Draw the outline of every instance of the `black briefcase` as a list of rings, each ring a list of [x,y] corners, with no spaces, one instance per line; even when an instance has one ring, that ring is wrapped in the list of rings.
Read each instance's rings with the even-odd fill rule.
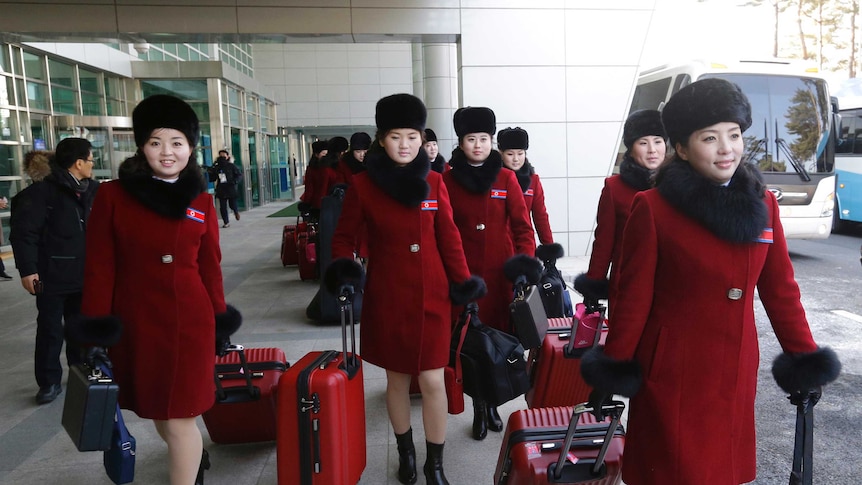
[[[85,365],[80,364],[71,366],[69,375],[61,423],[79,451],[103,451],[111,448],[111,440],[116,411],[119,388],[112,378],[102,373],[98,366],[92,369]]]
[[[525,349],[534,349],[541,346],[548,329],[548,317],[539,291],[534,284],[525,288],[519,286],[513,301],[510,305],[510,322],[517,337]]]

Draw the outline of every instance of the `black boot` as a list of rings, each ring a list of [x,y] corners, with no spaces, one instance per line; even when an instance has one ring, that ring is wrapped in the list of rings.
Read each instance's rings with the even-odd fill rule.
[[[487,424],[488,420],[487,411],[488,409],[485,401],[475,400],[474,398],[473,403],[474,415],[472,431],[472,435],[475,440],[483,440],[487,435]]]
[[[401,484],[413,484],[417,481],[416,458],[416,453],[412,435],[412,428],[410,428],[404,434],[395,434],[399,459],[398,479]]]
[[[444,444],[437,444],[426,441],[427,453],[427,458],[423,469],[427,485],[450,485],[444,473],[442,459]]]
[[[196,480],[194,485],[204,485],[204,471],[210,469],[210,463],[208,451],[204,449],[202,452],[202,456]]]
[[[500,432],[503,428],[503,424],[501,418],[499,414],[496,406],[488,405],[487,410],[487,428],[492,431],[496,432]]]

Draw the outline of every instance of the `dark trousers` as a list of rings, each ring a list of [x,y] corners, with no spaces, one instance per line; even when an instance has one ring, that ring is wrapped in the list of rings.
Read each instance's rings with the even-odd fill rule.
[[[64,341],[64,333],[63,320],[80,313],[82,293],[64,294],[66,295],[40,294],[36,296],[36,301],[38,313],[34,361],[34,367],[36,380],[39,387],[61,383],[63,372],[60,361],[60,355]],[[66,357],[68,365],[80,364],[82,360],[79,347],[66,344]]]
[[[229,219],[228,204],[233,212],[238,212],[236,197],[230,198],[219,198],[219,203],[220,213],[223,220],[224,224],[229,224]]]

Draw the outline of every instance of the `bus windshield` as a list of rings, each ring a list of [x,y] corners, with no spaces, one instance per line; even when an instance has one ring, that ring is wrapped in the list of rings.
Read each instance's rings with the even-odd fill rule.
[[[745,132],[746,160],[757,165],[764,174],[771,172],[796,173],[802,181],[811,181],[810,173],[831,173],[834,168],[826,149],[829,134],[830,105],[826,81],[813,78],[755,74],[734,74],[712,73],[701,76],[721,78],[736,83],[746,94],[752,106],[752,126]]]

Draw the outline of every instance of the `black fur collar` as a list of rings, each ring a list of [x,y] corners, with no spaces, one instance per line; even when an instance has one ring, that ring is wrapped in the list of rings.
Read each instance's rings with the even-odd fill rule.
[[[685,214],[696,220],[719,238],[738,243],[752,242],[761,234],[768,221],[767,207],[763,200],[765,187],[759,172],[748,163],[741,163],[727,187],[717,185],[694,170],[689,163],[674,156],[674,159],[660,168],[656,180],[657,191],[672,205]]]
[[[430,164],[426,152],[420,148],[417,157],[411,162],[404,166],[399,166],[381,149],[367,152],[365,160],[366,169],[371,181],[385,193],[400,203],[409,207],[418,207],[421,202],[427,199],[430,192],[430,187],[426,179],[430,171]]]
[[[119,181],[122,187],[146,207],[163,216],[174,219],[183,219],[186,215],[186,210],[191,202],[202,192],[204,183],[199,171],[183,170],[178,180],[172,184],[154,178],[144,158],[136,155],[124,161],[119,168]],[[207,208],[196,208],[202,210]]]
[[[348,168],[352,174],[356,174],[365,171],[366,169],[365,165],[354,157],[352,150],[342,157],[342,161]]]
[[[442,174],[444,171],[446,162],[442,155],[438,154],[433,162],[431,162],[431,170],[435,171]]]
[[[652,188],[653,184],[654,171],[642,166],[636,162],[630,155],[626,155],[621,163],[619,172],[622,181],[631,187],[639,191],[646,190]]]
[[[453,176],[456,181],[468,191],[474,193],[482,193],[490,190],[498,175],[502,167],[502,159],[500,153],[495,150],[491,150],[490,155],[481,166],[475,167],[471,165],[463,151],[459,148],[455,148],[450,163],[452,166]]]
[[[526,158],[525,161],[521,168],[515,172],[518,182],[521,188],[522,192],[526,192],[530,188],[532,181],[532,175],[536,173],[534,169]]]

